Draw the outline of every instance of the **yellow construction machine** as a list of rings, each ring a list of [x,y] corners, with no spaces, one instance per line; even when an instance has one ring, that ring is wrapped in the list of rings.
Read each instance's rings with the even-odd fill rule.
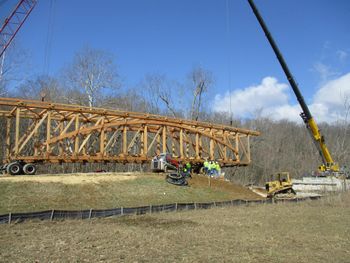
[[[292,187],[293,185],[290,176],[288,172],[281,172],[271,175],[271,181],[267,182],[266,183],[265,187],[267,192],[267,198],[291,198],[295,197],[296,193],[293,189]]]
[[[333,159],[327,146],[326,147],[325,139],[318,127],[315,120],[311,114],[310,110],[305,102],[300,90],[289,69],[279,49],[267,27],[257,8],[252,0],[248,0],[249,3],[270,44],[272,48],[275,53],[277,58],[280,63],[283,70],[291,86],[302,109],[302,113],[300,114],[308,130],[319,153],[323,163],[319,166],[317,171],[315,175],[320,176],[335,176],[337,177],[342,176],[346,173],[338,167],[339,166]]]

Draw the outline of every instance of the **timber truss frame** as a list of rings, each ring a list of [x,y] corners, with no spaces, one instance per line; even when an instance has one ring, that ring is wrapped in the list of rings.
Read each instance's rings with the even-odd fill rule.
[[[154,156],[163,152],[168,152],[181,161],[186,161],[202,163],[204,159],[216,160],[223,166],[242,166],[247,165],[251,162],[250,145],[250,136],[259,136],[259,132],[209,123],[193,121],[143,113],[121,111],[98,108],[90,108],[77,105],[60,104],[30,100],[6,98],[0,98],[0,115],[6,118],[6,146],[5,163],[18,160],[28,163],[47,162],[53,163],[72,162],[101,162],[142,163],[149,162]]]

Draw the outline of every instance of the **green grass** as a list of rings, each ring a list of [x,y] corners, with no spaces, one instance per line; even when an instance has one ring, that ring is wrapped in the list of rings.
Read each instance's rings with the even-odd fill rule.
[[[98,209],[139,206],[145,205],[181,202],[202,202],[228,200],[243,197],[227,189],[218,189],[214,187],[209,187],[207,184],[187,187],[182,187],[176,186],[166,183],[163,175],[149,175],[140,175],[133,179],[118,181],[101,181],[94,183],[71,184],[52,182],[21,181],[19,177],[16,181],[0,180],[0,214],[20,212],[26,212],[55,209],[68,210],[90,209],[91,208]],[[87,176],[80,178],[91,178],[91,175]],[[250,197],[257,197],[250,193]],[[117,178],[118,175],[113,175]]]
[[[0,225],[0,262],[7,262],[260,262],[296,262],[300,263],[349,262],[350,254],[350,195],[346,194],[317,201],[302,203],[216,208],[215,209],[114,218],[85,221],[79,220],[44,222],[35,221],[9,225]]]

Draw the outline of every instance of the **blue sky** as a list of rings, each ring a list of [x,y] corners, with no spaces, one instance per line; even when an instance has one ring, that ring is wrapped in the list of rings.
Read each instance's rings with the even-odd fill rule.
[[[280,66],[246,0],[113,0],[53,0],[54,5],[53,24],[51,28],[52,42],[49,51],[49,74],[56,74],[67,64],[71,62],[74,53],[86,45],[114,53],[125,87],[135,86],[146,74],[153,73],[166,74],[169,78],[184,81],[188,72],[195,66],[200,66],[213,72],[216,82],[210,94],[213,99],[209,102],[214,110],[224,110],[229,107],[228,102],[231,95],[231,110],[236,117],[248,117],[256,111],[276,119],[285,117],[293,120],[297,118],[293,111],[298,112],[298,107],[292,94]],[[350,72],[350,0],[256,0],[255,2],[280,48],[308,103],[322,121],[329,121],[332,113],[332,119],[340,116],[342,95],[338,99],[336,112],[331,104],[325,104],[321,97],[329,91],[334,93],[341,83],[342,94],[350,95],[350,88],[347,88],[348,78],[346,74]],[[38,4],[16,37],[17,44],[29,51],[33,75],[45,73],[45,51],[47,42],[51,0],[38,0]],[[18,0],[6,0],[0,7],[0,16],[3,21]],[[288,116],[289,111],[293,112],[293,117]]]

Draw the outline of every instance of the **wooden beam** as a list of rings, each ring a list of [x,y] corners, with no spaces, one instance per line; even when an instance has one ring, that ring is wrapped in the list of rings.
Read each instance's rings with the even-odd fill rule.
[[[163,126],[162,139],[162,151],[164,154],[167,150],[167,131],[166,126]]]
[[[214,160],[214,150],[215,144],[214,146],[214,141],[211,137],[210,139],[209,151],[210,159],[213,160]],[[210,134],[212,137],[213,135],[213,133],[211,129]]]
[[[79,151],[79,133],[77,133],[74,140],[74,155],[78,155]],[[79,116],[79,114],[76,114],[75,121],[75,131],[78,131],[80,127]]]
[[[123,129],[123,154],[125,154],[126,155],[128,151],[127,150],[128,147],[127,142],[128,144],[127,139],[127,126],[124,126]]]
[[[148,150],[148,140],[147,142],[148,136],[148,130],[147,125],[144,126],[143,139],[143,154],[147,156]]]
[[[195,138],[195,153],[196,159],[200,159],[200,155],[199,148],[200,144],[199,143],[199,133],[196,133]]]
[[[12,118],[8,117],[6,119],[6,158],[8,158],[10,156],[11,148],[10,149],[11,145],[11,119]]]
[[[51,151],[49,142],[51,138],[51,113],[49,110],[47,113],[47,125],[46,129],[47,127],[46,136],[47,134],[46,141],[46,153],[49,155]]]
[[[180,158],[183,158],[184,157],[183,140],[183,129],[180,129],[179,140],[179,142],[180,146],[179,144],[180,154]]]
[[[34,134],[45,120],[47,117],[47,113],[46,113],[39,122],[38,122],[33,130],[26,139],[20,146],[17,152],[18,155],[21,151],[32,137]]]
[[[19,128],[20,124],[20,109],[18,106],[16,109],[15,129],[15,155],[18,155],[19,151],[19,138],[20,126]]]

